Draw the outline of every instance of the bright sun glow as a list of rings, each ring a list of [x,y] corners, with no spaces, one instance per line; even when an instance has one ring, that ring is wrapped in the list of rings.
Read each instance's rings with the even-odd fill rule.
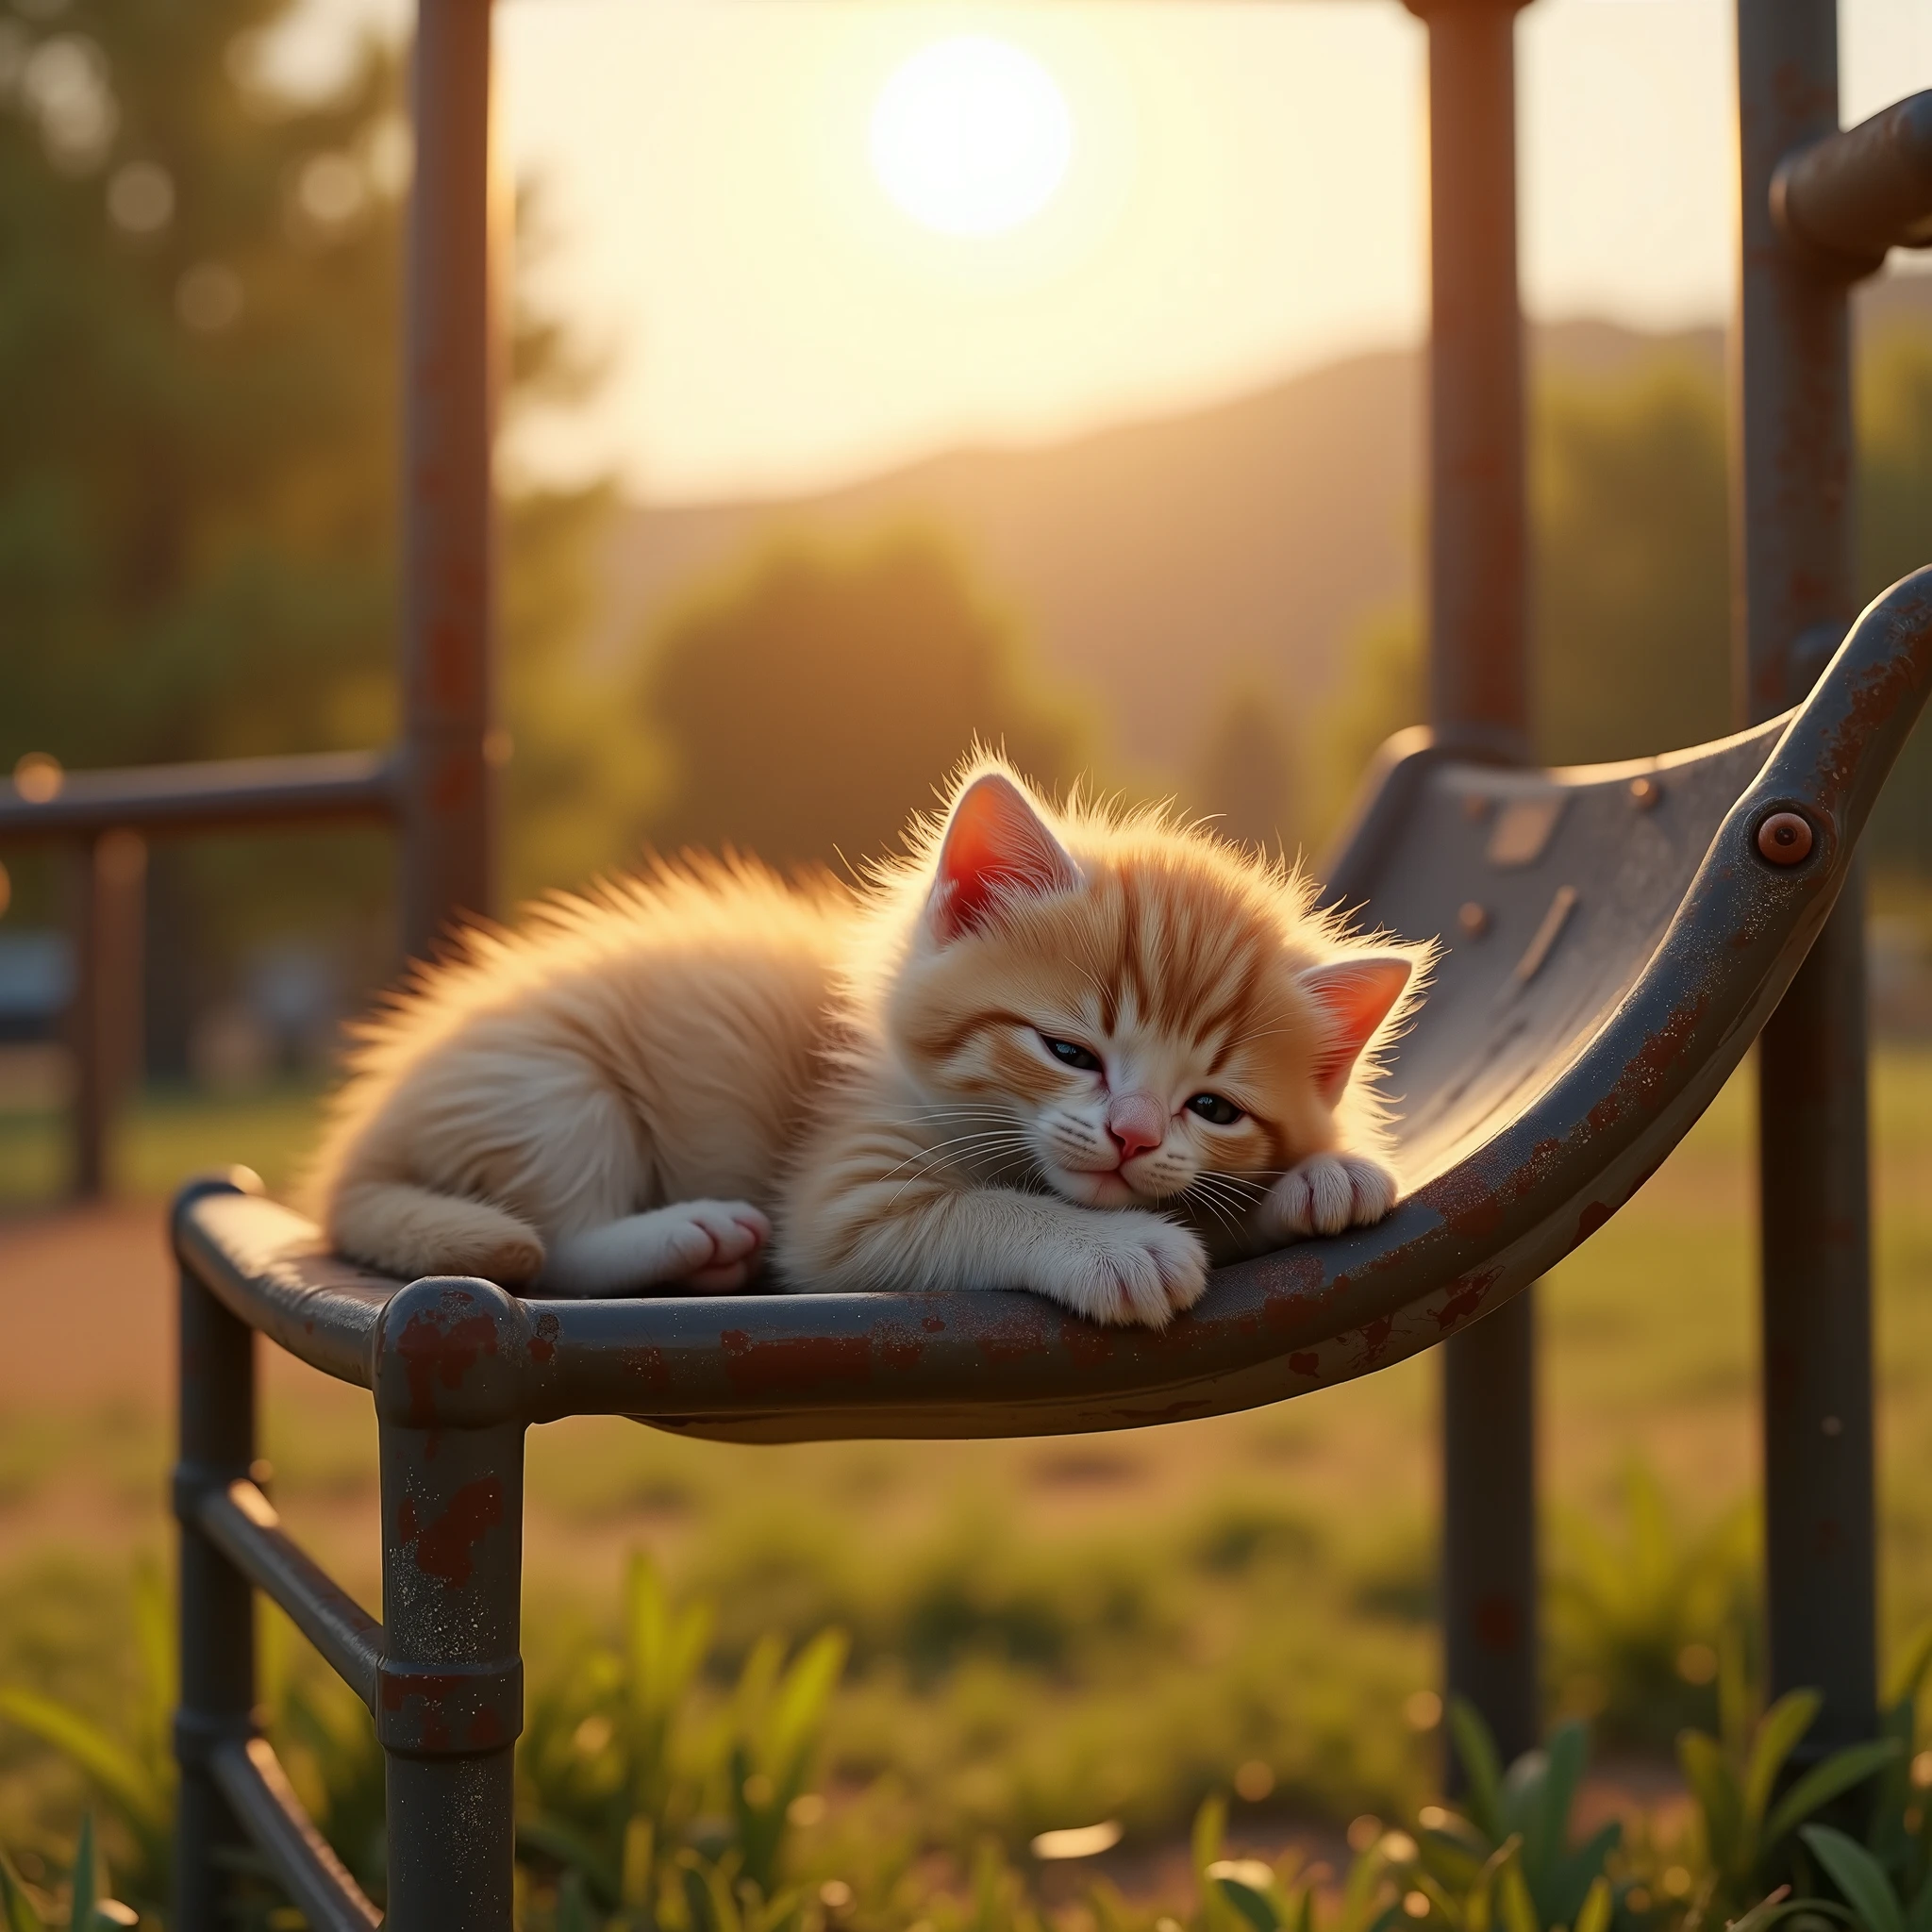
[[[1073,121],[1060,89],[1039,60],[1012,43],[984,36],[960,36],[931,43],[903,62],[878,95],[870,125],[870,154],[874,172],[891,200],[921,225],[949,235],[990,235],[1014,228],[1036,215],[1053,196],[1066,175],[1073,149]]]

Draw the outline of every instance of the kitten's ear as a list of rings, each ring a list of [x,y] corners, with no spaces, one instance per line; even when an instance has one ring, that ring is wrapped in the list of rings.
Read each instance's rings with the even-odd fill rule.
[[[973,781],[956,802],[944,835],[929,906],[935,931],[943,943],[982,925],[1003,898],[1018,892],[1048,893],[1072,890],[1080,884],[1079,871],[1016,784],[1000,773],[990,773]]]
[[[1399,1000],[1411,975],[1411,961],[1398,955],[1364,955],[1307,969],[1298,976],[1298,986],[1313,999],[1324,1019],[1324,1036],[1317,1049],[1312,1076],[1323,1104],[1332,1107],[1339,1101],[1361,1053]]]

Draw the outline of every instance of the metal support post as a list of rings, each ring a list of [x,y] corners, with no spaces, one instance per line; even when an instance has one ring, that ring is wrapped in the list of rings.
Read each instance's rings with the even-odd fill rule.
[[[1521,762],[1529,752],[1523,348],[1517,274],[1514,50],[1515,0],[1409,0],[1429,28],[1432,318],[1430,347],[1430,720],[1439,739],[1473,756]],[[1443,1614],[1446,1686],[1482,1712],[1507,1759],[1536,1743],[1540,1730],[1537,1674],[1534,1290],[1526,1290],[1449,1341],[1443,1352]]]
[[[494,767],[499,741],[493,735],[494,510],[491,465],[498,365],[496,316],[503,208],[492,180],[491,118],[491,8],[488,0],[420,0],[413,68],[415,154],[408,247],[408,308],[405,382],[405,768],[403,775],[402,937],[408,956],[424,958],[454,918],[494,910]]]
[[[514,1821],[513,1748],[523,1722],[520,1628],[524,1442],[515,1364],[525,1358],[526,1324],[519,1307],[499,1290],[481,1281],[431,1279],[400,1291],[385,1310],[377,1339],[375,1390],[379,1423],[385,1641],[375,1708],[377,1734],[387,1754],[388,1905],[384,1924],[396,1932],[510,1932],[513,1915]]]
[[[175,1749],[180,1774],[176,1829],[175,1924],[184,1932],[211,1932],[229,1924],[234,1860],[248,1845],[247,1836],[214,1780],[209,1758],[219,1745],[255,1731],[254,1602],[250,1584],[184,1512],[179,1528],[178,1624],[180,1700],[175,1718]],[[255,1451],[254,1333],[184,1268],[179,1276],[178,1464],[175,1474],[176,1498],[197,1497],[209,1483],[224,1484],[250,1475]]]
[[[1856,876],[1760,1041],[1759,1141],[1764,1474],[1771,1694],[1807,1685],[1824,1691],[1824,1706],[1802,1750],[1812,1757],[1873,1731],[1875,1707],[1875,1607],[1869,1206],[1862,906]],[[1851,491],[1854,462],[1847,284],[1870,260],[1835,275],[1778,232],[1772,186],[1782,158],[1838,128],[1836,0],[1739,0],[1737,11],[1740,146],[1740,303],[1734,346],[1737,643],[1740,708],[1747,721],[1765,718],[1803,698],[1856,613]]]

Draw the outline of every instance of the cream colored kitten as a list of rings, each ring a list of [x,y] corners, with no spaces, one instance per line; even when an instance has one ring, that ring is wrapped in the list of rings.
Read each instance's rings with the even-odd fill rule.
[[[982,759],[963,778],[942,823],[915,832],[913,856],[862,892],[787,886],[755,867],[677,869],[542,906],[516,934],[473,934],[457,960],[428,970],[359,1039],[313,1178],[320,1214],[336,1246],[393,1274],[473,1274],[553,1295],[728,1291],[746,1285],[770,1252],[784,1287],[808,1290],[1027,1287],[1097,1321],[1161,1325],[1202,1293],[1211,1253],[1219,1260],[1382,1217],[1397,1198],[1373,1088],[1374,1051],[1413,1008],[1431,950],[1366,941],[1313,910],[1311,887],[1208,836],[1153,816],[1049,809],[997,763]]]

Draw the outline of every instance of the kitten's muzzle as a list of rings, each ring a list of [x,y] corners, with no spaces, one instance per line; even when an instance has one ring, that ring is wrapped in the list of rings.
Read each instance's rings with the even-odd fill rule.
[[[1139,1155],[1159,1148],[1167,1128],[1167,1110],[1158,1102],[1144,1093],[1117,1096],[1109,1102],[1105,1123],[1122,1167]]]

